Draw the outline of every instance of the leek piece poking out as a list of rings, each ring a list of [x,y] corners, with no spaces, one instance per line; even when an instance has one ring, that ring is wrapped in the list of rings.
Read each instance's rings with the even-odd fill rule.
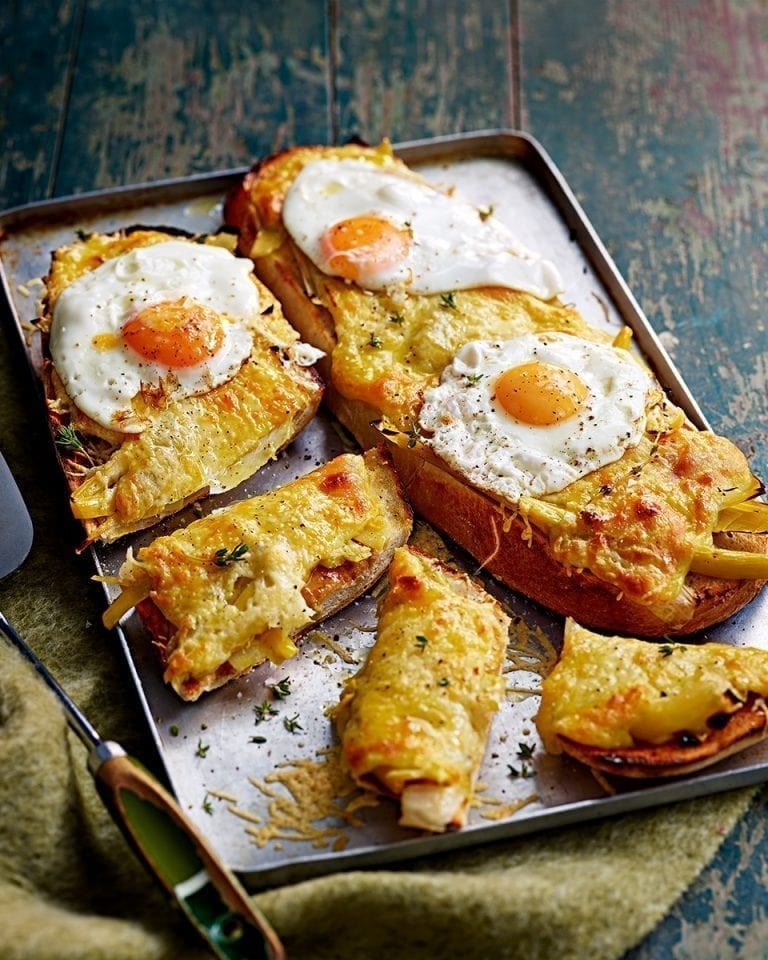
[[[149,595],[149,589],[148,585],[124,588],[121,594],[107,607],[102,616],[102,622],[107,629],[112,629],[125,614]]]
[[[768,579],[768,555],[724,549],[712,546],[697,549],[690,568],[692,572],[723,579],[750,579],[757,580]]]
[[[723,508],[719,513],[715,527],[715,531],[768,532],[768,503],[757,501],[748,501]]]

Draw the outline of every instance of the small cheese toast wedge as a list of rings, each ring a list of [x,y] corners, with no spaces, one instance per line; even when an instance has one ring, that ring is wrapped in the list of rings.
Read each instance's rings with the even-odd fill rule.
[[[467,551],[501,582],[560,614],[602,630],[656,637],[692,634],[729,618],[755,597],[768,577],[768,506],[757,498],[763,489],[742,452],[729,440],[695,427],[669,398],[632,347],[629,329],[613,336],[587,322],[561,289],[556,265],[525,250],[489,209],[480,210],[428,184],[382,144],[375,146],[296,147],[265,159],[245,175],[226,203],[225,218],[239,230],[239,250],[253,259],[258,276],[275,292],[300,336],[327,354],[317,368],[327,381],[326,403],[364,447],[387,438],[413,510]]]
[[[505,683],[501,674],[507,644],[509,621],[497,601],[467,577],[413,547],[401,547],[395,553],[388,575],[389,589],[380,602],[376,642],[361,670],[345,686],[334,718],[341,738],[343,759],[355,781],[363,787],[399,799],[401,807],[400,825],[437,832],[464,827],[476,777],[482,759],[492,719],[504,696]]]
[[[411,529],[411,514],[388,456],[374,448],[363,455],[344,454],[280,488],[221,509],[139,549],[135,557],[130,550],[117,578],[122,591],[105,612],[104,624],[111,628],[134,606],[160,654],[166,680],[182,699],[191,701],[268,659],[276,665],[297,654],[297,640],[308,628],[359,597],[384,573],[395,549],[407,540]]]
[[[624,778],[649,779],[682,775],[696,771],[761,741],[768,732],[768,650],[715,643],[691,644],[651,642],[623,637],[603,637],[567,620],[562,653],[557,665],[544,681],[536,725],[546,749],[553,754],[565,753],[601,772]]]
[[[231,238],[192,238],[161,230],[137,229],[108,235],[91,234],[53,252],[40,326],[44,359],[42,371],[49,422],[70,491],[73,515],[85,526],[86,542],[108,542],[146,527],[201,496],[230,490],[255,472],[294,439],[315,414],[324,388],[312,365],[320,352],[301,343],[272,294],[253,276],[251,264],[224,246]]]

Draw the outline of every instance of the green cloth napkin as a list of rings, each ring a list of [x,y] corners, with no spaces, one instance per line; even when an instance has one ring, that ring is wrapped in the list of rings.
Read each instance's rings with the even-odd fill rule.
[[[707,863],[747,805],[753,790],[743,790],[592,824],[409,863],[394,869],[337,874],[260,894],[256,899],[281,935],[291,960],[364,960],[385,957],[408,960],[542,958],[584,960],[617,958],[649,932]],[[195,960],[206,955],[156,889],[101,804],[85,765],[85,751],[71,733],[55,700],[22,657],[0,639],[0,960]],[[31,511],[37,538],[23,567],[0,584],[0,608],[53,671],[104,737],[115,739],[152,768],[156,759],[127,669],[115,638],[99,626],[104,597],[90,580],[90,561],[73,553],[81,532],[68,516],[66,494],[45,434],[41,405],[10,331],[0,331],[0,443]]]

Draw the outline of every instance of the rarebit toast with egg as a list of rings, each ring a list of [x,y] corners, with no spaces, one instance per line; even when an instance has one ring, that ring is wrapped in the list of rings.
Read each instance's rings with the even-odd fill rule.
[[[596,635],[569,619],[565,625],[563,649],[556,665],[543,682],[540,705],[535,722],[547,752],[568,755],[601,772],[622,778],[651,779],[687,774],[717,762],[764,739],[768,733],[768,650],[719,643],[685,644]]]
[[[412,506],[503,582],[557,612],[594,627],[643,636],[686,635],[726,619],[754,598],[768,576],[768,506],[754,499],[762,489],[741,452],[726,439],[695,428],[665,394],[643,361],[630,350],[632,336],[625,329],[614,337],[591,325],[563,299],[557,267],[527,250],[490,214],[432,187],[382,146],[297,147],[267,159],[248,172],[226,202],[225,219],[239,231],[239,244],[303,338],[326,353],[318,368],[326,380],[328,405],[364,446],[386,436]]]
[[[193,700],[268,659],[276,665],[297,654],[296,640],[310,627],[355,600],[384,573],[396,548],[406,542],[411,530],[411,512],[403,497],[389,454],[374,448],[362,455],[345,453],[283,486],[219,509],[128,554],[116,580],[121,592],[106,611],[103,622],[110,628],[134,607],[160,653],[165,679],[183,700]]]
[[[376,640],[362,668],[346,682],[333,717],[340,734],[343,761],[357,784],[369,790],[399,799],[401,825],[438,832],[464,827],[491,723],[504,698],[505,682],[502,673],[508,639],[509,619],[497,601],[472,579],[412,546],[397,548],[388,572],[389,589],[379,601]]]
[[[194,238],[165,230],[139,228],[108,235],[89,234],[55,251],[45,285],[42,316],[38,322],[44,355],[42,374],[50,425],[70,490],[73,515],[84,523],[86,542],[108,542],[148,526],[203,495],[229,490],[250,476],[289,443],[311,419],[320,403],[324,385],[312,366],[319,352],[300,341],[271,292],[254,276],[251,261],[233,254],[231,237]]]

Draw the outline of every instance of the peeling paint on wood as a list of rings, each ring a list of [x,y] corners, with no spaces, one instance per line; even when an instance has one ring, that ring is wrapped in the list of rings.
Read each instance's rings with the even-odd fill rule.
[[[36,3],[6,2],[0,5],[0,172],[0,208],[6,208],[44,197],[52,191],[57,166],[60,135],[66,117],[68,84],[70,79],[72,54],[77,42],[80,4],[75,0],[66,0],[42,12]]]
[[[178,5],[118,0],[89,0],[85,15],[76,76],[57,187],[65,191],[181,175],[236,166],[294,141],[297,136],[323,140],[327,129],[326,93],[328,84],[324,4],[265,4],[256,18],[247,5],[191,2]]]
[[[486,0],[470,3],[459,0],[395,0],[367,4],[338,0],[338,64],[337,81],[340,141],[356,134],[372,142],[386,136],[396,141],[469,130],[511,126],[516,88],[512,65],[512,34],[507,4]]]

